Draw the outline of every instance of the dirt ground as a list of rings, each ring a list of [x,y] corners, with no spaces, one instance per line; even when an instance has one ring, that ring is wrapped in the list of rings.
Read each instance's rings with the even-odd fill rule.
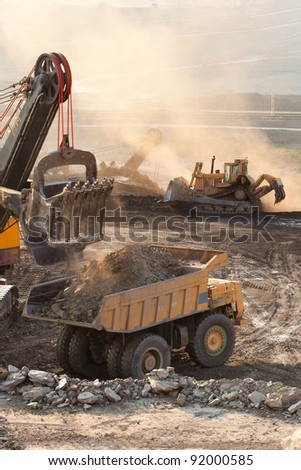
[[[295,423],[289,423],[274,414],[268,417],[255,413],[246,413],[215,408],[202,407],[194,403],[181,408],[167,400],[159,398],[155,400],[147,399],[120,404],[112,404],[106,407],[94,406],[88,412],[79,411],[71,413],[65,410],[54,410],[46,412],[31,411],[26,409],[23,402],[13,399],[8,403],[1,399],[1,418],[6,418],[6,448],[17,449],[71,450],[130,449],[212,449],[219,450],[252,449],[281,449],[281,442],[284,437],[289,435],[299,426]]]
[[[300,272],[301,252],[300,237],[301,217],[300,213],[276,215],[263,230],[259,224],[239,225],[223,220],[206,226],[185,224],[186,236],[181,245],[204,245],[229,251],[230,265],[215,275],[240,280],[242,284],[246,314],[250,321],[249,326],[237,327],[235,351],[229,362],[222,367],[206,369],[195,365],[184,351],[178,351],[172,355],[172,365],[178,374],[193,377],[198,380],[225,378],[229,379],[250,377],[256,380],[279,381],[286,385],[301,388],[301,363]],[[180,407],[167,397],[148,398],[96,406],[87,411],[62,409],[30,410],[18,396],[0,393],[0,412],[3,447],[29,449],[257,449],[281,449],[282,439],[300,427],[300,421],[291,419],[279,412],[263,412],[259,409],[244,411],[203,407],[196,402]],[[62,372],[55,355],[55,345],[61,326],[54,324],[21,318],[1,339],[0,348],[1,365],[9,364],[58,373]],[[39,267],[30,262],[29,254],[23,248],[21,264],[10,274],[10,280],[19,284],[21,299],[25,298],[31,283],[64,275],[69,271],[67,266]],[[110,243],[104,242],[86,249],[86,259],[98,259],[110,250],[122,247],[123,243],[116,241]],[[167,239],[168,235],[174,237],[179,234],[169,234],[164,225],[156,235],[162,243],[177,243]],[[163,211],[148,205],[148,211],[143,211],[151,221]],[[206,234],[202,241],[196,241],[195,235]],[[246,238],[242,244],[236,241],[241,235]],[[151,234],[145,231],[146,235],[153,241]],[[183,217],[179,216],[178,222],[183,223]],[[175,214],[166,210],[168,216]]]

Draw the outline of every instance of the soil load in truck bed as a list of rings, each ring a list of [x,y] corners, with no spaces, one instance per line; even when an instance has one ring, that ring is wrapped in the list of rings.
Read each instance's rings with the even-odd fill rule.
[[[98,312],[104,296],[114,293],[170,279],[180,274],[183,267],[181,261],[168,251],[144,245],[129,245],[119,250],[109,254],[101,261],[94,260],[84,266],[81,272],[74,278],[70,279],[67,286],[55,297],[49,302],[41,305],[37,313],[42,316],[58,318],[84,322],[92,322]]]

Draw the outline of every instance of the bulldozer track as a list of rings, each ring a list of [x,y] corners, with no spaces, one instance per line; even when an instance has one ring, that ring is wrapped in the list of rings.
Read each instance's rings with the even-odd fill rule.
[[[239,203],[237,206],[220,205],[218,206],[211,204],[203,204],[197,203],[189,205],[189,207],[183,205],[179,203],[178,206],[183,213],[187,215],[189,212],[193,218],[193,211],[195,211],[197,215],[216,215],[223,216],[227,217],[235,215],[251,215],[256,208],[251,205],[243,208],[239,207]],[[174,204],[173,207],[177,209],[177,204]]]

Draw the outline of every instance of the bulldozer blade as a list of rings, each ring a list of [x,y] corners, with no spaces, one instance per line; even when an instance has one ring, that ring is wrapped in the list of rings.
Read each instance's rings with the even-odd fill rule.
[[[216,207],[222,207],[234,208],[236,207],[247,208],[251,206],[248,202],[232,201],[233,200],[220,199],[204,195],[200,191],[192,189],[187,186],[179,181],[171,180],[167,189],[167,190],[160,203],[168,203],[175,206],[183,204],[184,205],[191,206],[200,204],[205,205],[210,205]]]

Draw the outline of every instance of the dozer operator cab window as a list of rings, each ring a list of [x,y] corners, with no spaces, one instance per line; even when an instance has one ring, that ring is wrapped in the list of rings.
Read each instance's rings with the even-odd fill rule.
[[[248,167],[247,163],[243,163],[242,168],[242,172],[243,174],[247,174],[248,172]]]
[[[237,165],[233,165],[232,172],[233,173],[237,175],[239,172],[239,166]]]
[[[231,181],[232,177],[232,175],[238,175],[239,173],[239,165],[237,164],[226,164],[225,167],[225,175],[224,179],[226,183],[227,182]]]
[[[225,177],[224,177],[226,182],[231,180],[231,165],[227,164],[225,166]]]

